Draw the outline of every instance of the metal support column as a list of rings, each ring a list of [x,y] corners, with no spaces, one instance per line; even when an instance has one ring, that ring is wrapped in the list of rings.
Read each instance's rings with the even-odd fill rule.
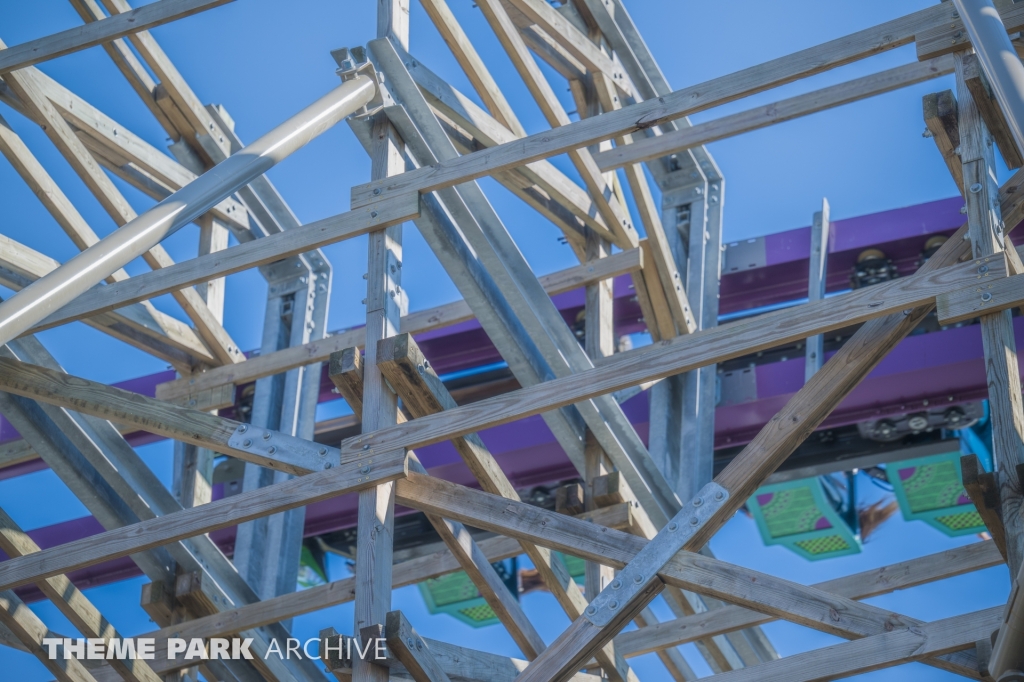
[[[324,338],[332,273],[330,265],[320,252],[313,252],[294,259],[292,271],[268,269],[268,294],[261,353],[269,353]],[[265,599],[294,591],[296,586],[304,522],[305,508],[301,507],[284,513],[262,518],[240,525],[237,535],[234,562],[240,573],[261,598]],[[270,429],[312,440],[321,373],[318,362],[258,380],[252,406],[251,423],[256,427]],[[292,476],[251,464],[246,464],[242,490],[252,490],[286,480]]]

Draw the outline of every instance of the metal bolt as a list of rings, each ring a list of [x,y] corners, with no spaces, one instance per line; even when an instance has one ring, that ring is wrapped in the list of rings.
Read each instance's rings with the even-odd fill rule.
[[[638,584],[642,583],[644,579],[645,578],[641,575],[639,574],[634,577],[634,582]]]
[[[992,294],[988,292],[984,292],[981,297],[982,301],[987,302],[991,300],[992,298]]]
[[[272,455],[276,453],[276,447],[274,446],[270,446],[272,447],[268,448],[268,454]]]
[[[589,606],[586,611],[588,615],[594,615],[596,612],[596,608],[592,606]]]
[[[244,424],[238,428],[238,429],[240,433],[244,433],[248,430],[248,426]]]
[[[694,507],[698,507],[702,506],[703,502],[704,502],[702,498],[698,497],[693,500],[692,503]]]
[[[678,529],[678,525],[674,522],[673,522],[668,525],[668,528],[669,532],[674,532]]]
[[[245,439],[243,442],[243,446],[245,447],[249,447],[252,445],[252,441],[249,439]]]
[[[984,274],[988,272],[990,268],[986,265],[981,265],[978,269],[978,273],[980,274]]]
[[[723,492],[718,490],[715,494],[715,498],[718,502],[719,501],[723,500],[725,496]]]
[[[697,526],[699,523],[699,519],[695,516],[690,518],[690,525],[693,526]]]
[[[373,190],[373,194],[376,195],[380,195],[381,191],[381,189],[379,188],[374,188]]]
[[[372,211],[371,213],[371,217],[374,218],[376,218],[378,214],[378,212],[376,211]]]
[[[609,603],[609,607],[612,611],[613,610],[617,609],[619,605],[619,601],[614,600]]]
[[[362,474],[367,474],[370,472],[371,468],[369,465],[364,465],[360,470]]]
[[[327,462],[326,464],[325,462],[324,468],[325,470],[333,467],[333,465],[331,462]]]
[[[318,449],[318,455],[322,457],[326,456],[328,450],[324,447],[322,447]]]
[[[370,445],[369,444],[365,444],[364,446],[363,444],[362,450],[364,450],[365,451],[370,449]]]
[[[617,579],[611,583],[611,588],[616,590],[620,588],[621,586],[621,581]]]
[[[264,440],[268,440],[272,437],[272,433],[269,431],[264,431],[263,435],[262,436]]]
[[[975,183],[970,186],[970,192],[976,194],[981,192],[982,188],[982,187],[981,183]]]

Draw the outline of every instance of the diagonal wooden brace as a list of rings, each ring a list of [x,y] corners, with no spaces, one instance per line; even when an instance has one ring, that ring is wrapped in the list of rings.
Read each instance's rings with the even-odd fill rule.
[[[627,564],[613,581],[593,599],[583,615],[579,618],[543,653],[525,670],[520,678],[521,682],[533,682],[562,681],[570,678],[595,652],[606,644],[623,627],[637,616],[665,587],[658,574],[684,547],[730,498],[728,491],[712,481],[688,504]]]

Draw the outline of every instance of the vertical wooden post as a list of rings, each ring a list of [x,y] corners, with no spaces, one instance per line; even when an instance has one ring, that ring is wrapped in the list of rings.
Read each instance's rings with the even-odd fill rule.
[[[827,199],[823,199],[821,211],[814,213],[811,229],[811,243],[809,263],[809,271],[808,294],[809,301],[816,301],[824,298],[826,285],[826,265],[828,249],[828,238],[830,226],[829,212],[830,208]],[[817,335],[807,339],[806,348],[805,381],[810,379],[822,366],[824,353],[823,346],[823,335]]]
[[[589,356],[595,360],[612,354],[614,350],[613,280],[608,279],[586,287],[585,348]],[[591,431],[586,429],[584,453],[585,465],[585,486],[584,505],[587,512],[596,509],[593,485],[595,479],[608,473],[605,453]],[[586,596],[589,601],[604,588],[614,575],[613,569],[595,562],[586,562],[585,589]],[[586,238],[586,256],[588,261],[606,257],[611,249],[608,242],[589,229]]]
[[[398,334],[401,314],[402,227],[399,225],[369,234],[366,309],[366,332],[364,368],[364,400],[362,414],[362,428],[365,433],[396,424],[398,411],[397,397],[386,383],[377,365],[377,341]],[[391,608],[394,509],[394,485],[390,482],[359,493],[358,512],[354,633],[370,625],[384,625]],[[371,172],[373,181],[401,173],[405,170],[402,139],[383,113],[375,115],[372,125]],[[409,32],[409,0],[379,0],[377,37],[392,37],[407,49]],[[389,679],[388,668],[355,658],[353,670],[353,682],[381,682]]]
[[[1024,520],[1017,468],[1024,460],[1024,413],[1011,310],[981,317],[993,430],[993,454],[1000,490],[1010,575],[1015,575],[1020,568],[1024,557]],[[955,54],[961,158],[971,244],[975,258],[1002,252],[1005,246],[994,162],[993,141],[982,120],[971,93],[966,84],[964,69],[964,52]]]

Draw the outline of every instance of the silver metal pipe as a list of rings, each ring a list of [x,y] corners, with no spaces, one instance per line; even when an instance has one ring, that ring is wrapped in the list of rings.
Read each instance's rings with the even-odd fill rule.
[[[991,0],[953,0],[977,55],[981,66],[1007,122],[1019,151],[1024,152],[1024,67],[1013,46],[998,12]]]
[[[141,255],[239,189],[266,172],[277,163],[371,101],[376,91],[376,83],[367,75],[357,75],[268,133],[220,163],[152,208],[0,304],[0,346],[17,337],[111,274]]]

